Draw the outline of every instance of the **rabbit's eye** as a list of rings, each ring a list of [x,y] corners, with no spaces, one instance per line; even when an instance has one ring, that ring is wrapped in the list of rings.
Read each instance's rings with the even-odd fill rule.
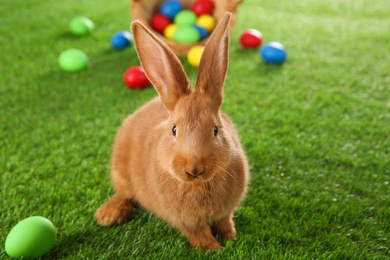
[[[218,127],[216,126],[214,126],[214,137],[216,137],[218,133]]]
[[[177,128],[175,124],[172,129],[172,133],[175,137],[176,136]]]

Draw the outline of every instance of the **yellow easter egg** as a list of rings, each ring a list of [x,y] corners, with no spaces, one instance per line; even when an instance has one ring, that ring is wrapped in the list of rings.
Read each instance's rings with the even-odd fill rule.
[[[189,51],[187,55],[187,60],[190,65],[194,67],[199,67],[199,65],[204,49],[204,47],[202,46],[193,46]]]
[[[166,38],[170,40],[171,40],[175,37],[173,37],[175,32],[178,28],[178,25],[174,24],[170,24],[164,29],[163,33]]]
[[[204,28],[209,32],[210,32],[214,29],[216,25],[216,21],[213,16],[208,14],[204,14],[204,15],[199,16],[196,21],[196,25],[197,25]]]

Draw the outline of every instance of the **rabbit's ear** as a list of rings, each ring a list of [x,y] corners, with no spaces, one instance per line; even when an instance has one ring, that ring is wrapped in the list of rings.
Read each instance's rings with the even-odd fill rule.
[[[229,34],[229,26],[231,18],[231,13],[227,12],[223,17],[210,37],[209,41],[207,43],[201,58],[196,84],[196,89],[202,93],[211,97],[215,105],[219,108],[223,101],[223,87],[228,67],[228,56]]]
[[[155,35],[138,20],[132,23],[132,31],[136,50],[142,66],[145,71],[145,73],[159,94],[168,111],[173,111],[177,101],[182,95],[188,95],[191,91],[191,86],[182,65],[176,55]]]

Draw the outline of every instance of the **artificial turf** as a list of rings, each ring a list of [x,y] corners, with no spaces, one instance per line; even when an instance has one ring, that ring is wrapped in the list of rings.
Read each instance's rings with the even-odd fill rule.
[[[222,252],[191,250],[184,236],[146,211],[138,208],[126,225],[109,228],[100,227],[94,222],[93,214],[97,207],[108,199],[113,192],[108,175],[108,163],[114,134],[126,116],[157,94],[152,87],[138,92],[127,89],[122,82],[122,74],[128,67],[139,64],[133,47],[120,52],[110,49],[109,40],[114,32],[128,29],[131,18],[129,14],[129,1],[77,0],[62,1],[33,0],[29,1],[2,1],[0,11],[0,162],[1,184],[0,231],[2,244],[11,228],[19,221],[29,216],[40,215],[49,218],[59,230],[55,247],[42,259],[229,259],[390,259],[390,53],[390,3],[386,0],[369,1],[357,0],[294,1],[246,0],[240,7],[238,21],[232,34],[230,46],[230,67],[225,87],[225,101],[223,109],[236,124],[251,166],[251,184],[247,195],[235,217],[238,235]],[[264,42],[279,41],[287,48],[288,61],[281,66],[266,65],[260,59],[256,50],[242,50],[238,44],[239,33],[248,28],[255,28],[263,32]],[[90,57],[90,68],[78,73],[66,73],[57,66],[58,53],[68,48],[80,48]],[[87,16],[95,22],[96,30],[90,35],[82,38],[70,35],[67,28],[70,19],[79,15]],[[197,72],[182,59],[187,72],[193,81]],[[0,259],[8,259],[2,246]]]

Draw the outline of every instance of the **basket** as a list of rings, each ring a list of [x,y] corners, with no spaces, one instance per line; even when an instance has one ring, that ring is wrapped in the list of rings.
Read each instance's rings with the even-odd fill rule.
[[[153,16],[159,12],[159,8],[162,3],[167,0],[131,0],[131,14],[132,20],[139,20],[151,30],[153,31],[149,24],[149,22]],[[232,12],[232,17],[230,25],[230,29],[234,29],[233,28],[236,22],[237,16],[237,8],[239,4],[243,2],[243,0],[214,0],[215,8],[213,14],[217,24],[226,12]],[[191,47],[198,45],[205,45],[208,39],[208,37],[199,42],[195,44],[190,45],[182,44],[175,42],[166,38],[160,33],[156,32],[156,35],[164,42],[178,55],[186,55]],[[183,9],[191,9],[192,4],[197,0],[178,0],[182,3]]]

